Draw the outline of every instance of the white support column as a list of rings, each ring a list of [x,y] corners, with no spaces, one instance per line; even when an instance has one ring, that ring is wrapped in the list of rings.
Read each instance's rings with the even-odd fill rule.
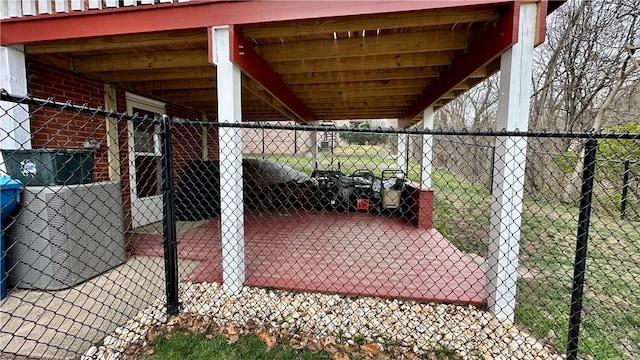
[[[501,137],[496,139],[494,155],[494,170],[488,254],[487,291],[488,308],[500,319],[513,321],[514,317],[517,285],[517,277],[521,218],[524,187],[527,139],[523,137]],[[511,131],[517,130],[524,131],[528,130],[529,102],[531,83],[532,65],[537,5],[533,3],[522,3],[520,10],[518,43],[501,56],[501,68],[500,91],[496,126],[498,130],[505,129]]]
[[[27,105],[23,105],[2,101],[0,104],[1,109],[8,109],[8,111],[0,113],[0,148],[5,149],[31,149],[31,135],[29,114]],[[13,46],[9,47],[1,46],[0,51],[0,88],[2,88],[12,95],[23,96],[27,94],[27,81],[25,59],[23,46]],[[0,163],[3,168],[5,163],[0,157]],[[5,172],[5,169],[0,168],[0,172]]]
[[[318,161],[318,151],[317,134],[317,130],[312,130],[314,131],[310,131],[310,139],[311,145],[310,149],[311,155],[311,159],[310,163],[311,167],[311,171],[312,171],[316,170]]]
[[[407,153],[409,138],[409,134],[398,134],[397,153],[396,162],[398,170],[406,171],[406,167],[408,159],[407,158]]]
[[[422,135],[422,149],[421,172],[421,185],[422,189],[430,189],[432,186],[432,171],[433,149],[433,135]],[[433,129],[434,119],[434,110],[432,106],[426,109],[423,113],[423,129]]]
[[[234,128],[220,127],[219,132],[220,191],[221,201],[221,226],[222,248],[223,283],[225,291],[232,293],[237,293],[242,289],[245,279],[244,224],[242,160],[242,141],[240,128]],[[229,28],[225,26],[213,27],[213,44],[211,44],[213,51],[213,60],[217,68],[218,118],[219,123],[241,123],[241,70],[230,61],[230,47]]]

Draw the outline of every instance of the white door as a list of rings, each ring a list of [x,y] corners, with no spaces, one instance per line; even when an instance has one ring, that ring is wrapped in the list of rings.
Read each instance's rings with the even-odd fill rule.
[[[126,95],[128,113],[132,115],[136,113],[142,116],[147,115],[147,120],[137,119],[128,121],[128,137],[131,207],[132,227],[134,228],[161,221],[163,213],[163,202],[161,189],[162,183],[161,148],[159,133],[159,125],[152,123],[153,117],[165,113],[165,104],[154,100],[128,93]]]

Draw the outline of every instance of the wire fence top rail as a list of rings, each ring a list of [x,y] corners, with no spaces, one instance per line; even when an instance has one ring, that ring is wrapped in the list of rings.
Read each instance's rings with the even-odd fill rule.
[[[422,135],[449,135],[453,136],[460,135],[503,137],[522,137],[600,139],[640,139],[640,133],[622,133],[597,131],[583,132],[577,132],[554,130],[519,131],[498,130],[426,128],[385,128],[379,127],[373,128],[346,126],[336,126],[297,124],[285,124],[260,122],[256,123],[234,123],[183,119],[171,121],[174,125],[260,129],[287,130],[352,133],[393,134]],[[122,113],[114,110],[107,110],[100,108],[90,108],[87,104],[79,105],[74,104],[70,101],[60,103],[53,98],[46,99],[34,97],[30,95],[21,96],[9,94],[5,89],[0,89],[0,100],[22,104],[42,106],[65,110],[72,110],[84,113],[128,120],[144,118],[135,114]],[[154,119],[158,124],[160,123],[160,119]]]

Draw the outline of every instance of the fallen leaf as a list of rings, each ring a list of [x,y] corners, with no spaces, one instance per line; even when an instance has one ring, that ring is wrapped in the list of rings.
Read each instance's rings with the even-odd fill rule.
[[[237,325],[235,323],[231,323],[227,325],[224,330],[225,333],[231,335],[236,335],[240,332]]]
[[[232,344],[238,341],[239,339],[239,335],[235,334],[231,335],[229,335],[227,336],[227,340],[228,344]]]
[[[152,348],[148,348],[150,349],[146,349],[144,353],[146,354],[144,355],[150,355],[154,354],[154,349]]]
[[[268,332],[264,331],[259,331],[257,334],[259,338],[267,347],[269,349],[275,345],[276,344],[276,340],[275,336],[270,335]]]
[[[320,342],[323,347],[325,347],[331,345],[336,345],[336,339],[333,337],[324,337],[320,339]]]
[[[361,350],[365,353],[365,355],[371,356],[375,356],[379,354],[380,352],[380,350],[378,346],[372,343],[367,343],[361,346]]]
[[[349,360],[349,358],[346,354],[338,352],[337,352],[333,354],[332,359],[335,360]]]
[[[214,335],[212,334],[209,334],[205,335],[205,338],[209,340],[213,339],[214,337]]]
[[[158,334],[154,329],[150,328],[149,328],[146,333],[146,339],[150,342],[152,342],[157,338]]]
[[[325,348],[323,349],[331,354],[335,354],[339,352],[339,350],[333,345],[329,345],[324,347]]]
[[[322,344],[318,341],[314,340],[308,344],[307,348],[312,351],[315,352],[322,350],[323,348]]]

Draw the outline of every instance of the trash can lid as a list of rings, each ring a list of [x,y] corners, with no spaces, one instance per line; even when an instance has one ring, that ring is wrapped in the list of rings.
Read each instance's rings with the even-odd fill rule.
[[[22,187],[22,183],[18,180],[14,179],[7,175],[4,175],[0,176],[0,187],[2,190],[21,189]]]

